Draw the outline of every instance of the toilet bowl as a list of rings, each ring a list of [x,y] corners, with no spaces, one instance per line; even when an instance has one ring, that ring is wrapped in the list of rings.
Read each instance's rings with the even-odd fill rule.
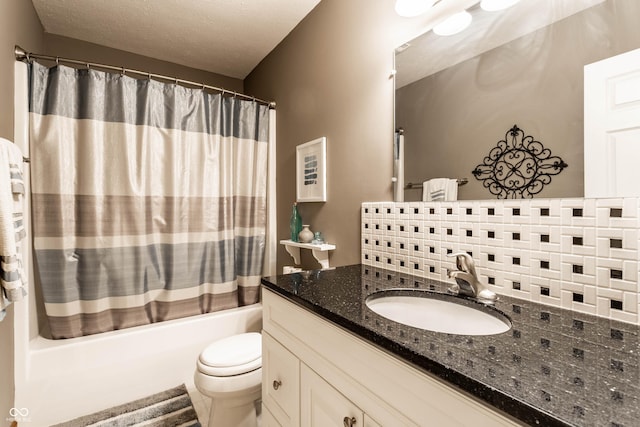
[[[231,336],[214,342],[204,349],[197,361],[197,366],[194,376],[195,386],[202,394],[212,399],[211,409],[208,426],[213,427],[257,427],[256,407],[255,403],[261,396],[262,359],[261,354],[261,334],[253,332]]]

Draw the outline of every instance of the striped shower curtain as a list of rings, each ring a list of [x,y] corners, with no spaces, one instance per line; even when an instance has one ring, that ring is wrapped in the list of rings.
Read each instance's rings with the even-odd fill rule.
[[[30,68],[30,113],[33,225],[36,268],[53,338],[76,337],[257,303],[265,243],[267,163],[269,127],[269,107],[254,102],[146,79],[88,69],[76,69],[60,65],[50,68],[34,62]]]

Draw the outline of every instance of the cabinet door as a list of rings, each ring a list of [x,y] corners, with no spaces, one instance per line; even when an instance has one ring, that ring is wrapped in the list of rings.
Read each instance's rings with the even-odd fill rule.
[[[299,394],[300,374],[298,358],[267,333],[263,330],[262,335],[263,349],[262,358],[263,364],[262,393],[263,403],[277,420],[281,426],[299,426]]]
[[[260,423],[261,427],[282,427],[281,425],[265,405],[263,401],[262,406],[261,417],[261,421]]]
[[[301,427],[328,427],[332,426],[345,427],[359,427],[364,425],[364,417],[362,411],[313,371],[303,363],[301,363],[300,395],[301,423]]]
[[[364,427],[381,427],[381,425],[376,422],[366,415],[368,414],[364,414]]]

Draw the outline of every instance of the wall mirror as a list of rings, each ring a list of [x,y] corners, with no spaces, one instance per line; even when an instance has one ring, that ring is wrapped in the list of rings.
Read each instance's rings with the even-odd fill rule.
[[[569,166],[552,180],[535,198],[584,197],[584,66],[640,47],[640,26],[636,23],[640,12],[640,0],[522,0],[514,6],[500,12],[485,12],[477,5],[467,10],[474,16],[471,26],[459,34],[443,37],[430,31],[396,49],[395,125],[404,131],[404,184],[422,182],[432,178],[444,177],[469,180],[458,190],[458,200],[496,199],[471,173],[489,152],[516,125],[564,160]],[[405,189],[404,201],[422,200],[421,189]]]

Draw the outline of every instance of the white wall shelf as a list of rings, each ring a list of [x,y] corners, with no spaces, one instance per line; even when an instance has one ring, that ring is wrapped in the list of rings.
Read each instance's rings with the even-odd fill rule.
[[[284,245],[286,250],[293,258],[296,265],[300,265],[300,249],[307,249],[311,250],[314,257],[321,265],[323,269],[329,268],[329,251],[337,249],[335,245],[326,243],[321,244],[317,244],[293,242],[292,240],[281,240],[280,244]]]

